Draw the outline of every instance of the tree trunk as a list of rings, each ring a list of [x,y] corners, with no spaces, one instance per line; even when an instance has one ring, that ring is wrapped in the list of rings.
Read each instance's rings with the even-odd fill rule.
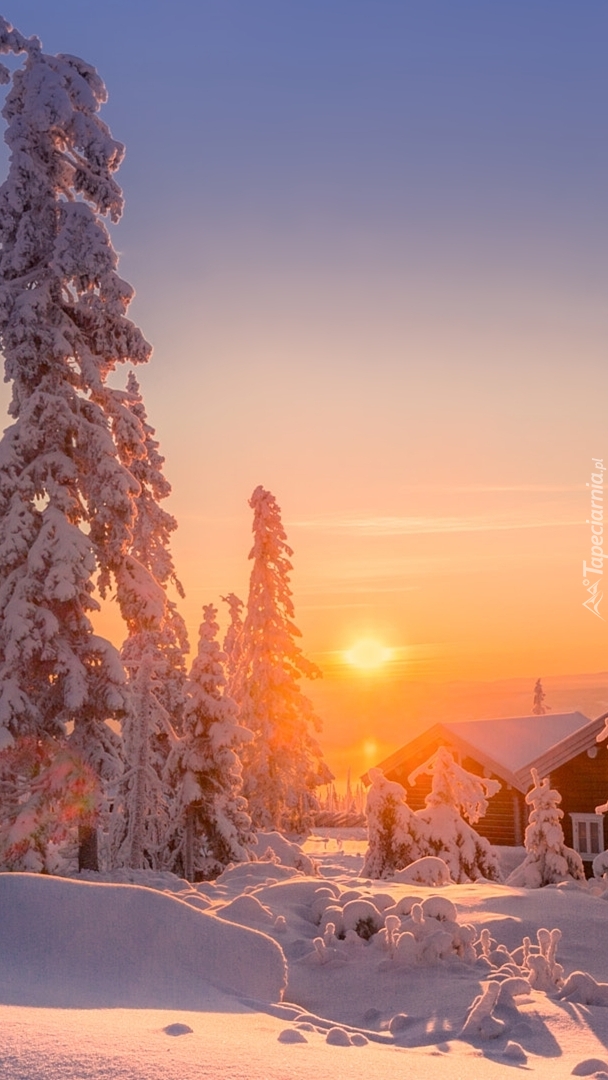
[[[78,868],[79,872],[83,870],[91,870],[96,872],[99,870],[98,847],[98,838],[97,827],[93,825],[79,825],[78,830]]]
[[[191,804],[187,809],[186,814],[186,823],[184,849],[184,875],[187,881],[193,882],[194,878],[194,809]]]
[[[147,652],[142,658],[137,683],[135,728],[137,732],[135,770],[130,810],[132,817],[131,845],[128,865],[135,869],[143,869],[144,857],[144,840],[146,809],[150,727],[149,720],[151,704],[151,663]]]

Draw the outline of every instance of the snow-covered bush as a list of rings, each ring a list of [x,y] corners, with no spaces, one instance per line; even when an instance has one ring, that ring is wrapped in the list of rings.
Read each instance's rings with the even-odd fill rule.
[[[531,769],[533,786],[526,796],[526,803],[532,807],[525,833],[525,847],[527,854],[525,860],[507,879],[507,884],[518,887],[536,888],[566,880],[584,881],[586,876],[580,854],[565,845],[561,820],[564,812],[558,807],[562,797],[558,791],[550,787],[549,778],[539,779],[537,769]]]
[[[361,875],[376,879],[389,877],[427,853],[426,835],[424,828],[406,801],[406,791],[399,783],[387,780],[380,769],[372,768],[369,772],[371,784],[367,799],[368,847]]]

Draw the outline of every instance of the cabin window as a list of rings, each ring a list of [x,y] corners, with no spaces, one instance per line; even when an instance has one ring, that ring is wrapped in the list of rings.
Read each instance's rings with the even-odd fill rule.
[[[602,815],[592,814],[580,814],[572,813],[573,846],[583,859],[591,860],[598,854],[604,850],[604,824]]]

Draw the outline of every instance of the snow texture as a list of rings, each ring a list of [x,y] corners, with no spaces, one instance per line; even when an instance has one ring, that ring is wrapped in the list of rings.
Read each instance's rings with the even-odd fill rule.
[[[0,949],[3,977],[0,996],[3,1003],[70,1008],[199,1008],[209,997],[209,986],[264,1001],[280,1001],[285,982],[285,964],[280,948],[266,936],[225,922],[189,906],[176,897],[139,886],[86,883],[37,875],[0,874],[0,905],[3,915],[0,931]]]
[[[241,864],[227,870],[215,881],[193,886],[169,874],[122,870],[135,884],[88,883],[25,874],[0,875],[3,922],[0,932],[2,1061],[7,1080],[50,1080],[58,1075],[135,1080],[179,1080],[206,1070],[210,1075],[271,1080],[335,1074],[359,1080],[375,1075],[442,1080],[460,1074],[471,1080],[510,1077],[514,1066],[524,1065],[541,1080],[553,1078],[558,1057],[560,1075],[601,1073],[608,1031],[606,952],[596,946],[604,936],[607,907],[603,882],[569,882],[539,890],[521,890],[482,881],[436,888],[390,880],[373,883],[361,877],[364,843],[343,835],[323,847],[318,837],[306,845],[319,864],[320,876],[311,877],[271,861]],[[173,1030],[186,1038],[166,1037]]]

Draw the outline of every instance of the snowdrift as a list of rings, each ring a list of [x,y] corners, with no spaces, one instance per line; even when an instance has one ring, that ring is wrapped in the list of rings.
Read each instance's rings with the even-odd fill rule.
[[[0,874],[0,971],[0,1002],[4,1004],[67,1007],[108,1007],[200,1009],[214,999],[213,988],[263,1002],[280,1001],[286,981],[285,962],[281,949],[273,940],[258,931],[225,922],[170,895],[140,886],[113,884],[93,884],[30,874]]]

